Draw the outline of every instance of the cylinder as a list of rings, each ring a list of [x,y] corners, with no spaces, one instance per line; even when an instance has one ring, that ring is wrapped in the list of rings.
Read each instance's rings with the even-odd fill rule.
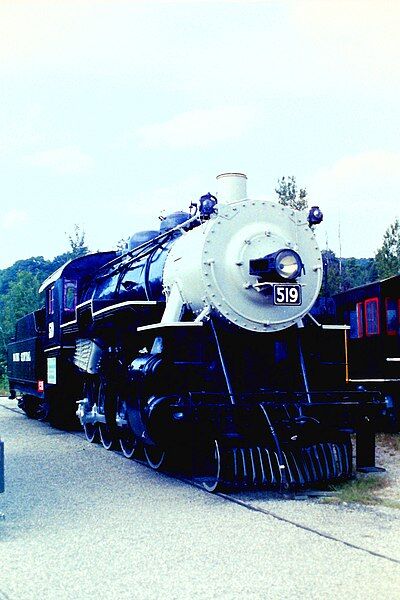
[[[218,190],[218,202],[225,205],[243,200],[247,198],[247,175],[240,173],[224,173],[217,176]]]

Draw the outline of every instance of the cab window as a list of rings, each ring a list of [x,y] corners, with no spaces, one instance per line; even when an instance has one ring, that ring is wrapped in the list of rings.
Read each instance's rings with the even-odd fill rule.
[[[47,289],[47,300],[48,314],[50,315],[54,314],[54,285]]]
[[[64,311],[71,312],[75,311],[77,294],[77,288],[76,281],[64,281]]]

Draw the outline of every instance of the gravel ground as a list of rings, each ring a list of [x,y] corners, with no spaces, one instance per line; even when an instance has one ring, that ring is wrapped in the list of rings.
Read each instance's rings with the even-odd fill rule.
[[[387,469],[384,478],[385,486],[377,492],[377,497],[384,499],[393,500],[400,503],[400,462],[399,458],[400,448],[400,434],[395,435],[383,434],[378,434],[377,439],[376,464]]]
[[[81,435],[60,432],[40,423],[30,421],[16,410],[14,402],[2,399],[0,403],[0,433],[6,448],[6,492],[0,496],[0,510],[6,518],[0,522],[0,597],[10,600],[131,599],[283,599],[333,599],[347,597],[363,600],[378,597],[383,600],[397,598],[400,585],[400,511],[373,507],[364,508],[324,505],[311,500],[284,500],[264,493],[240,494],[230,497],[209,494],[187,483],[153,472],[144,466],[85,442]]]

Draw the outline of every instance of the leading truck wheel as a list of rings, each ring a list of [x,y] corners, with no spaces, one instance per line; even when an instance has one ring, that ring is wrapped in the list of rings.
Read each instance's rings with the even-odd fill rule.
[[[148,464],[152,469],[156,470],[160,470],[165,466],[166,460],[166,451],[156,446],[145,445],[144,448],[144,453]]]
[[[204,473],[201,478],[203,487],[209,492],[215,492],[220,490],[223,484],[221,477],[222,476],[221,457],[221,451],[220,446],[217,440],[214,440],[210,445],[206,452],[204,464]]]

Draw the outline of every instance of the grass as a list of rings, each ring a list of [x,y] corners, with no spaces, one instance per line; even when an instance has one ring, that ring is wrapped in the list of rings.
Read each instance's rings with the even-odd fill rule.
[[[0,396],[8,396],[9,394],[8,377],[7,379],[6,375],[2,375],[4,376],[0,377]]]
[[[400,452],[400,433],[378,433],[375,440],[380,451],[379,456],[383,466],[388,469],[387,474],[373,475],[364,475],[358,474],[356,478],[341,484],[336,485],[331,487],[332,496],[323,499],[324,502],[339,504],[356,504],[382,506],[392,508],[400,509],[400,492],[395,495],[396,487],[399,484],[398,479],[397,470],[392,468]]]
[[[375,503],[376,501],[376,492],[386,486],[385,476],[369,475],[354,479],[340,485],[334,486],[333,491],[337,493],[338,498],[343,502],[352,503],[352,502]]]
[[[382,506],[392,508],[400,509],[400,501],[379,497],[379,491],[385,488],[388,484],[387,476],[379,475],[364,475],[347,482],[331,487],[335,495],[323,499],[324,502],[339,504],[352,504],[356,503],[365,505]]]

